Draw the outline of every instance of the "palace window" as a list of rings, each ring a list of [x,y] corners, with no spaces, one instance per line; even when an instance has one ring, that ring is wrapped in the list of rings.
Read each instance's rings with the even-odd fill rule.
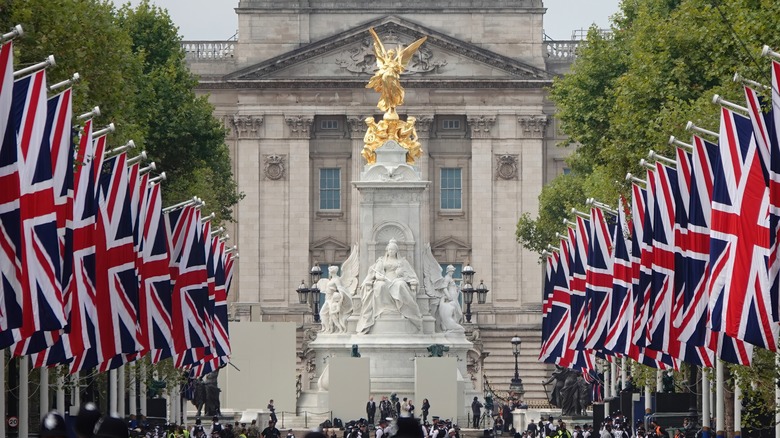
[[[462,209],[462,168],[441,168],[441,174],[440,197],[440,208],[443,210],[458,210]]]
[[[457,130],[461,129],[461,121],[458,119],[446,119],[442,120],[442,129],[447,130]]]
[[[338,130],[339,128],[339,121],[334,119],[324,119],[320,121],[320,129],[325,130]]]
[[[320,168],[320,210],[340,210],[340,168]]]

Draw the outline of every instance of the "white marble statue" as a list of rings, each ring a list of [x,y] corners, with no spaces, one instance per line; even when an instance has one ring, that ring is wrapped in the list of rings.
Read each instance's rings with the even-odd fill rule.
[[[452,265],[447,265],[445,277],[441,277],[441,267],[432,254],[429,243],[423,255],[424,275],[424,288],[426,295],[432,298],[430,307],[431,313],[436,320],[436,332],[465,332],[462,326],[463,314],[458,300],[460,292],[459,288],[453,277],[455,269]]]
[[[384,313],[399,313],[416,327],[418,331],[422,331],[422,316],[416,301],[416,290],[418,283],[418,279],[412,267],[406,259],[398,256],[398,246],[395,239],[391,239],[387,246],[385,255],[381,257],[369,268],[366,276],[361,285],[361,312],[357,327],[357,332],[365,334],[369,333],[376,320]]]
[[[341,267],[343,276],[338,275],[339,266],[329,266],[328,271],[328,279],[321,280],[325,294],[325,299],[320,311],[320,316],[323,333],[347,333],[347,320],[353,311],[352,300],[358,285],[359,259],[357,245],[355,245],[350,255]]]

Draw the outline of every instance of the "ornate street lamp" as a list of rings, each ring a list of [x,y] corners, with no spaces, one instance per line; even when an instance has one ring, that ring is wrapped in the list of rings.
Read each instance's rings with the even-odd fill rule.
[[[322,270],[316,262],[315,265],[311,268],[310,273],[312,282],[312,286],[309,290],[309,294],[312,298],[311,302],[314,322],[320,322],[319,308],[320,298],[320,291],[318,287],[318,283],[322,274]]]
[[[461,286],[461,291],[463,295],[463,300],[466,305],[466,310],[465,315],[466,321],[470,323],[472,314],[471,311],[471,305],[473,301],[475,290],[472,285],[475,272],[468,262],[461,272],[463,276],[463,282]]]
[[[518,357],[520,353],[521,339],[516,334],[511,340],[515,362],[515,369],[514,376],[511,381],[510,386],[510,391],[517,393],[520,397],[522,399],[525,392],[523,385],[522,380],[519,375],[518,364]]]
[[[487,293],[489,292],[482,279],[477,289],[473,287],[474,276],[476,271],[467,263],[461,272],[463,276],[463,281],[461,285],[461,291],[463,295],[463,301],[466,306],[465,316],[466,322],[470,323],[472,314],[471,309],[471,304],[473,303],[475,291],[477,295],[477,304],[485,304]]]
[[[304,280],[302,280],[300,285],[299,286],[296,290],[297,293],[299,298],[299,303],[302,304],[308,304],[308,296],[309,290],[306,286]]]

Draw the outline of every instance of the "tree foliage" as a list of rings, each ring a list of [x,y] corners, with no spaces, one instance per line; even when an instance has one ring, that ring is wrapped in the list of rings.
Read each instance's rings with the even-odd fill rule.
[[[178,31],[166,11],[144,1],[135,8],[126,5],[116,10],[111,2],[98,0],[51,1],[45,0],[5,1],[0,6],[0,26],[7,29],[16,24],[23,24],[25,36],[17,39],[15,58],[17,68],[40,61],[50,54],[55,54],[58,64],[47,72],[51,83],[66,79],[78,71],[83,79],[74,86],[74,112],[85,112],[98,104],[102,115],[95,120],[98,127],[114,122],[118,130],[108,138],[115,147],[132,138],[138,146],[135,154],[145,149],[149,156],[169,178],[162,186],[166,203],[174,203],[197,195],[207,201],[207,212],[217,212],[217,221],[232,220],[232,208],[241,198],[233,178],[223,125],[212,116],[213,108],[204,97],[196,97],[193,91],[198,79],[186,67]]]
[[[134,9],[126,5],[117,10],[108,0],[0,0],[0,27],[7,30],[16,24],[22,24],[26,35],[15,40],[15,69],[41,61],[50,54],[55,54],[57,65],[46,70],[50,84],[70,78],[74,72],[79,72],[82,80],[74,86],[74,113],[83,113],[98,105],[102,113],[94,122],[99,127],[115,122],[117,131],[109,136],[109,146],[119,146],[132,138],[138,146],[133,154],[145,150],[158,167],[158,172],[165,171],[169,179],[162,185],[165,202],[171,204],[197,195],[207,201],[207,212],[217,212],[216,222],[232,219],[232,208],[241,198],[234,181],[223,126],[212,116],[213,108],[204,97],[196,97],[193,91],[198,82],[186,66],[178,32],[167,12],[144,1]],[[170,360],[146,369],[169,383],[181,380],[181,372],[174,369]],[[151,374],[140,377],[148,381]]]
[[[523,216],[518,221],[517,238],[521,245],[537,252],[555,241],[554,233],[564,231],[563,218],[570,217],[569,208],[583,205],[588,196],[614,206],[620,194],[628,197],[630,186],[625,181],[626,172],[643,175],[639,162],[651,150],[673,158],[673,148],[667,144],[670,134],[687,141],[691,136],[684,129],[688,120],[717,132],[718,110],[710,101],[715,93],[735,102],[745,102],[741,86],[731,81],[735,72],[765,84],[770,82],[769,61],[760,57],[762,44],[780,48],[780,2],[768,0],[625,0],[613,20],[611,36],[605,36],[593,28],[581,48],[570,72],[554,81],[550,94],[557,107],[562,131],[578,146],[569,159],[571,174],[559,176],[541,192],[538,217]],[[761,350],[754,355],[757,364],[750,368],[736,367],[732,368],[748,398],[768,410],[773,405],[775,368],[772,360]]]

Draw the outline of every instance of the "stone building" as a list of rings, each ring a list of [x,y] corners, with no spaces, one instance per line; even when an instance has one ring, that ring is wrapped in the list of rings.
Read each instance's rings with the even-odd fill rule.
[[[576,42],[556,42],[543,39],[543,0],[391,0],[371,3],[359,0],[240,0],[237,7],[238,41],[184,42],[191,69],[201,77],[199,91],[206,93],[230,132],[227,139],[239,188],[245,194],[230,234],[241,248],[230,305],[235,319],[263,321],[295,321],[299,323],[300,372],[307,387],[306,332],[313,324],[310,307],[299,303],[295,290],[313,265],[341,264],[359,235],[358,192],[351,184],[363,167],[362,150],[366,116],[381,117],[375,91],[364,88],[376,65],[368,29],[373,26],[387,46],[407,44],[425,35],[428,39],[401,78],[407,94],[400,116],[414,116],[425,154],[418,163],[430,186],[424,197],[422,240],[431,244],[435,258],[444,266],[451,263],[459,270],[469,262],[490,290],[486,304],[472,306],[473,319],[467,331],[477,347],[465,360],[477,391],[483,390],[482,374],[499,394],[506,392],[515,367],[510,340],[516,332],[523,340],[519,362],[528,402],[546,400],[540,382],[549,370],[537,362],[541,325],[542,269],[538,255],[522,249],[515,241],[516,220],[524,213],[536,214],[541,186],[563,171],[567,150],[559,147],[553,106],[546,94],[555,74],[568,69]]]

